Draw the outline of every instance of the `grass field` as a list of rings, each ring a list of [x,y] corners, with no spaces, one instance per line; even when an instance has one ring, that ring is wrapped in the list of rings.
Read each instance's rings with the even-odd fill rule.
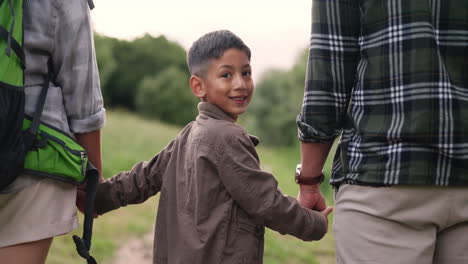
[[[103,134],[103,158],[104,176],[109,177],[122,170],[129,170],[134,163],[151,158],[156,153],[160,150],[177,135],[181,128],[143,119],[123,111],[108,111],[107,122]],[[124,244],[129,238],[138,237],[151,231],[154,226],[158,200],[159,196],[155,196],[144,203],[139,205],[133,205],[111,212],[96,219],[94,227],[92,253],[99,263],[109,263],[116,249]],[[276,232],[268,230],[265,236],[265,251],[264,264],[305,264],[318,263],[323,264],[334,263],[334,256],[333,235],[330,227],[329,232],[321,242],[304,242],[290,236],[283,236]],[[294,183],[293,176],[295,165],[300,160],[299,149],[287,148],[273,148],[259,147],[258,151],[263,169],[273,172],[279,183],[280,188],[287,194],[296,197],[299,187]],[[48,264],[78,263],[85,263],[75,251],[71,236],[75,234],[81,235],[81,229],[75,232],[55,239],[47,261]],[[332,193],[327,184],[322,184],[328,201],[328,205],[332,203]],[[325,170],[329,171],[330,165],[328,161]]]

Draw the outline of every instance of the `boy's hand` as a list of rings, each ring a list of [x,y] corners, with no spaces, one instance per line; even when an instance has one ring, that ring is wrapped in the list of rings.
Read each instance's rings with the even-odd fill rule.
[[[297,199],[300,205],[306,208],[317,211],[323,211],[327,209],[324,197],[320,190],[319,185],[319,184],[316,185],[309,186],[307,185],[300,185],[300,188],[299,193]]]
[[[325,227],[320,227],[323,228],[325,229],[323,231],[321,228],[319,232],[324,234],[320,235],[321,236],[315,239],[309,240],[305,240],[303,241],[309,242],[321,240],[323,237],[328,231],[328,223],[329,225],[328,219],[328,215],[333,211],[333,207],[329,206],[330,207],[327,207],[323,210],[318,213],[319,215],[321,214],[325,219]],[[321,225],[320,223],[319,225]]]
[[[84,184],[77,187],[76,204],[77,207],[79,211],[83,214],[85,214],[86,202],[86,188],[85,184]],[[95,213],[94,214],[94,218],[98,218],[99,215]]]

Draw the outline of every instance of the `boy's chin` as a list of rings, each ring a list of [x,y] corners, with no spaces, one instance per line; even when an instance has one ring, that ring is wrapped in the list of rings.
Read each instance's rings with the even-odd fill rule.
[[[238,118],[247,112],[247,110],[243,110],[245,111],[238,112],[234,114],[231,114],[231,116],[235,115],[237,117],[235,118],[237,121]]]

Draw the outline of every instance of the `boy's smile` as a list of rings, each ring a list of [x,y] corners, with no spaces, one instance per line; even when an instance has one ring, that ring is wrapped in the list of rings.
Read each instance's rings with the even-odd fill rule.
[[[196,96],[206,101],[216,105],[236,120],[239,115],[245,112],[253,94],[254,84],[251,75],[251,69],[250,62],[245,52],[238,49],[232,48],[225,51],[220,58],[211,60],[211,62],[204,77],[197,77],[199,80],[199,90],[193,89]]]

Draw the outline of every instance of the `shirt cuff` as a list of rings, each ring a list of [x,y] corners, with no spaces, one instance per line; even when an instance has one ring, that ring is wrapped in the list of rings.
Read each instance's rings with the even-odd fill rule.
[[[329,143],[333,142],[339,133],[328,134],[317,129],[300,120],[299,116],[296,121],[298,126],[298,136],[299,140],[303,142],[322,143]]]
[[[313,223],[313,225],[309,228],[307,233],[304,238],[307,241],[317,241],[321,239],[326,235],[327,231],[327,226],[328,228],[326,217],[321,214],[320,212],[316,211],[308,210],[307,213],[308,213],[310,218],[309,223]]]
[[[106,112],[104,108],[101,109],[101,110],[94,114],[84,119],[69,119],[70,129],[73,133],[85,133],[100,130],[104,125],[106,116]]]
[[[105,181],[105,182],[99,184],[97,188],[94,204],[94,209],[95,213],[101,215],[108,212],[113,210],[119,208],[119,206],[115,204],[111,197],[111,193],[112,185],[109,181]]]

